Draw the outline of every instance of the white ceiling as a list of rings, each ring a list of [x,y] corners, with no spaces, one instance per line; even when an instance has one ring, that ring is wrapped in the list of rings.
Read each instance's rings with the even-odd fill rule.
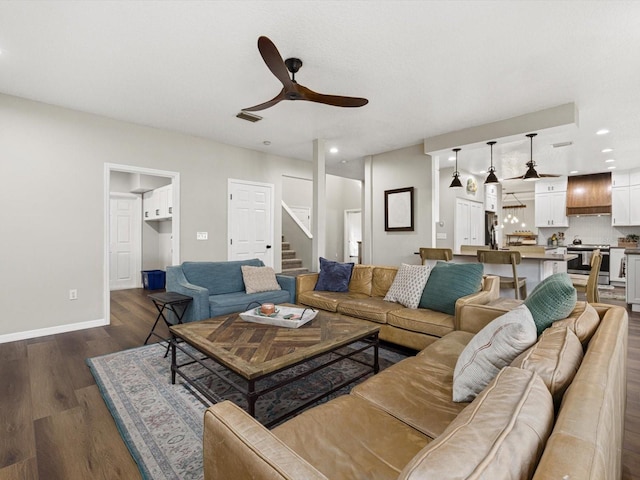
[[[187,2],[179,1],[78,2],[74,1],[18,1],[0,2],[0,92],[132,122],[187,133],[282,156],[311,160],[313,138],[325,138],[327,148],[337,146],[339,154],[327,154],[328,172],[361,179],[362,157],[417,144],[430,137],[575,101],[580,123],[569,148],[551,149],[556,140],[540,135],[534,142],[534,156],[541,173],[590,173],[607,170],[604,160],[612,157],[618,170],[640,166],[640,2],[601,1],[232,1]],[[284,58],[296,55],[305,63],[296,77],[299,83],[321,93],[366,97],[371,102],[363,108],[347,109],[306,102],[283,102],[259,113],[264,120],[253,124],[234,117],[242,109],[274,98],[282,86],[264,65],[255,43],[261,34],[270,37]],[[528,138],[495,147],[494,161],[500,177],[505,172],[523,173],[529,156]],[[462,148],[459,167],[476,173],[489,165],[489,150]],[[599,128],[609,128],[609,135],[595,136]],[[600,153],[604,147],[614,148],[613,153]]]

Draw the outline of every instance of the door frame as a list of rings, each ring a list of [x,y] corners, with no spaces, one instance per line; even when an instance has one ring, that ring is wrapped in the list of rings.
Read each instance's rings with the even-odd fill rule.
[[[170,178],[173,186],[173,203],[172,226],[173,237],[172,242],[172,262],[175,266],[180,263],[180,173],[178,172],[161,170],[142,167],[110,163],[105,162],[104,166],[103,217],[103,226],[104,230],[103,243],[103,296],[105,325],[110,325],[110,290],[109,286],[110,280],[109,250],[110,234],[110,175],[112,171],[130,173],[136,173]]]
[[[234,179],[228,178],[227,195],[227,259],[232,260],[232,247],[231,243],[232,231],[232,217],[231,194],[232,184],[240,184],[264,187],[270,189],[271,206],[271,210],[270,214],[271,218],[271,226],[269,234],[272,248],[268,249],[271,260],[271,264],[276,271],[280,271],[279,270],[275,262],[275,252],[276,246],[274,242],[275,234],[275,200],[274,196],[275,188],[274,184],[269,183],[249,181],[240,179]]]
[[[109,200],[116,199],[124,199],[133,200],[134,204],[134,227],[133,231],[134,241],[137,246],[134,256],[134,271],[140,271],[142,266],[142,251],[141,247],[142,243],[142,199],[140,195],[118,192],[110,192]],[[138,277],[133,288],[140,288],[141,284],[141,279]],[[109,290],[112,291],[111,286],[111,275],[109,275]],[[108,214],[112,214],[110,210]],[[109,236],[109,244],[111,239]]]
[[[348,255],[349,251],[349,224],[348,220],[349,214],[360,213],[361,217],[361,243],[362,241],[362,208],[356,209],[344,209],[344,228],[343,237],[344,235],[343,244],[343,256],[344,262],[349,262],[352,257]]]

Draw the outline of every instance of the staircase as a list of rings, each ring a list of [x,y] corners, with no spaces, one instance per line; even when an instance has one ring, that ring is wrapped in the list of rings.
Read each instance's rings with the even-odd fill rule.
[[[284,275],[295,276],[300,275],[298,274],[309,273],[308,269],[303,268],[302,261],[296,257],[296,251],[291,249],[291,245],[285,241],[283,236],[282,243],[282,272]]]

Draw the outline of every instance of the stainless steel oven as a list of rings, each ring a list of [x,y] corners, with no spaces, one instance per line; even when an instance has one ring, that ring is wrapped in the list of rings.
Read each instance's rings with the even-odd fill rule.
[[[571,245],[567,246],[567,253],[577,255],[577,259],[569,260],[567,264],[568,273],[573,274],[581,274],[588,275],[590,271],[591,256],[594,250],[599,249],[602,255],[602,261],[598,279],[599,284],[609,285],[610,276],[610,245],[582,245]]]

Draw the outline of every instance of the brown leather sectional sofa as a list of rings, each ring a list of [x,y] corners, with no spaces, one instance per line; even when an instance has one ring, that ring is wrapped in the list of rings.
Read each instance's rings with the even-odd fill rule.
[[[419,353],[392,366],[354,388],[350,393],[308,410],[269,431],[230,401],[210,407],[205,414],[204,447],[204,471],[206,480],[237,479],[331,479],[476,479],[612,480],[621,478],[621,456],[626,390],[627,312],[621,307],[579,302],[570,317],[557,322],[540,337],[537,343],[501,371],[471,403],[453,403],[452,398],[453,372],[458,356],[477,331],[505,311],[496,307],[468,305],[461,308],[458,329],[433,342]],[[571,329],[580,341],[571,345],[556,339],[568,334]]]
[[[461,308],[467,304],[486,304],[499,298],[499,278],[495,276],[484,276],[480,291],[457,300],[454,315],[423,308],[412,309],[404,307],[398,303],[383,300],[396,275],[398,268],[393,267],[366,265],[354,265],[348,292],[331,292],[314,290],[318,277],[318,272],[301,275],[296,278],[296,303],[327,311],[340,313],[344,315],[374,322],[380,325],[380,339],[417,350],[421,350],[444,335],[458,329],[457,320]]]

